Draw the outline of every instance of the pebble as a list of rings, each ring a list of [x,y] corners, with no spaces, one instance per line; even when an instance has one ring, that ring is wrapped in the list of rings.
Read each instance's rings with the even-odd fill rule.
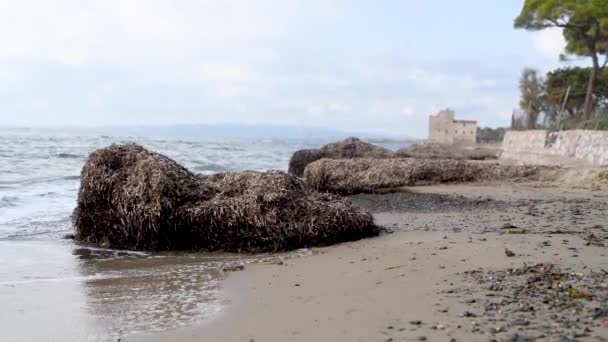
[[[463,312],[460,316],[461,317],[477,317],[477,315],[469,311],[467,311]]]

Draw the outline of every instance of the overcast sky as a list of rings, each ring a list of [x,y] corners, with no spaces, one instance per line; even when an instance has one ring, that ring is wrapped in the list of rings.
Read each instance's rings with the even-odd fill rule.
[[[479,120],[481,125],[507,125],[513,108],[517,105],[517,81],[521,69],[528,66],[546,70],[559,65],[558,56],[564,46],[560,32],[531,33],[513,30],[513,20],[521,8],[523,0],[488,1],[484,0],[342,0],[217,0],[179,1],[139,0],[59,1],[1,0],[0,8],[0,125],[111,125],[201,123],[249,123],[297,124],[345,129],[400,133],[409,136],[426,136],[428,115],[446,106],[456,109],[458,117]]]

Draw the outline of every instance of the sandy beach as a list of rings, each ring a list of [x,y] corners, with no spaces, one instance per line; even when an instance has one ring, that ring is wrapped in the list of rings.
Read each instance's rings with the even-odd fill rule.
[[[393,232],[379,237],[313,250],[313,255],[290,259],[280,263],[266,262],[247,265],[244,271],[231,273],[221,285],[227,304],[219,315],[203,324],[160,333],[129,336],[126,341],[473,341],[599,341],[608,339],[608,279],[604,241],[607,237],[608,192],[529,184],[505,184],[501,185],[443,185],[404,189],[403,193],[353,196],[352,201],[372,210],[378,223],[389,228]]]

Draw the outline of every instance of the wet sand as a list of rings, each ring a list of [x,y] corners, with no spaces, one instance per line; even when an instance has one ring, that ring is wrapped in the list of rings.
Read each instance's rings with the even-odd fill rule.
[[[372,210],[378,222],[394,232],[380,237],[313,250],[314,255],[288,260],[281,265],[266,263],[248,265],[244,271],[232,273],[222,285],[227,303],[222,315],[204,325],[193,326],[157,333],[128,336],[127,341],[469,341],[595,341],[608,339],[608,268],[606,261],[608,230],[608,192],[555,187],[538,187],[529,184],[507,185],[460,185],[411,188],[411,193],[353,196],[352,200]]]
[[[44,236],[24,239],[0,240],[0,325],[3,341],[116,341],[128,335],[159,332],[180,327],[199,325],[220,316],[227,303],[220,288],[220,283],[229,271],[252,262],[286,259],[310,252],[300,251],[278,255],[259,255],[247,257],[223,254],[185,253],[151,253],[129,252],[85,247],[57,237]]]

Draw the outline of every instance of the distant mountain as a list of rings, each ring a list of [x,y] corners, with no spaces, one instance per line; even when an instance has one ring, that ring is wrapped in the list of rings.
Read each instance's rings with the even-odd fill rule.
[[[372,142],[383,143],[411,142],[415,139],[387,134],[366,132],[345,131],[322,127],[304,127],[285,125],[277,125],[261,124],[257,125],[237,124],[180,124],[176,125],[117,126],[89,127],[39,127],[40,129],[52,131],[67,131],[77,133],[88,133],[112,136],[131,136],[161,138],[198,139],[229,138],[244,139],[294,139],[303,140],[310,139],[332,141],[354,136]]]

